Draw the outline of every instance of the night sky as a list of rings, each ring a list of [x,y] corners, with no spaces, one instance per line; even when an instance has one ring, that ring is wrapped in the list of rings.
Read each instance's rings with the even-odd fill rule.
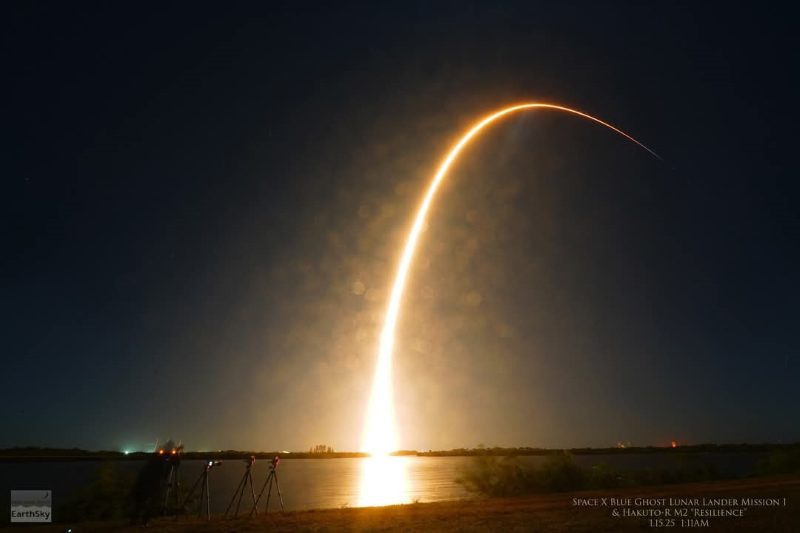
[[[718,442],[787,442],[800,440],[800,311],[800,228],[796,169],[797,57],[791,17],[760,2],[748,8],[661,2],[621,4],[486,2],[313,5],[309,3],[147,9],[135,3],[101,8],[28,1],[3,16],[3,132],[0,240],[0,447],[30,445],[139,450],[172,436],[191,449],[303,450],[322,442],[342,451],[358,449],[384,307],[405,233],[427,180],[460,131],[481,115],[509,103],[542,100],[574,106],[618,125],[658,152],[664,163],[606,129],[548,110],[518,115],[492,128],[467,151],[442,189],[418,251],[401,314],[395,357],[395,394],[402,447],[428,450],[479,445],[566,447]]]

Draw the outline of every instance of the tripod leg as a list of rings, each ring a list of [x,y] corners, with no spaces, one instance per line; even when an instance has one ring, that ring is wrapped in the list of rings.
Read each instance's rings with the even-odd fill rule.
[[[203,502],[205,495],[206,486],[205,481],[206,473],[204,472],[200,479],[201,483],[200,498],[198,502],[197,510],[197,514],[198,518],[202,516],[202,512]]]
[[[251,493],[254,506],[254,510],[257,512],[257,508],[256,510],[257,504],[257,500],[255,495],[252,477],[252,473],[249,473],[249,477],[250,483]]]
[[[207,520],[210,520],[211,513],[210,512],[210,496],[208,480],[208,475],[206,475],[205,485],[206,499],[206,508]]]
[[[184,505],[183,503],[184,508],[187,507],[189,500],[191,499],[195,492],[198,486],[202,480],[202,475],[201,475],[192,487],[185,500],[184,501]]]
[[[280,489],[277,476],[277,474],[275,471],[274,476],[275,486],[276,486],[280,501],[281,509],[282,513],[284,510],[284,505],[281,492]]]
[[[181,482],[179,464],[178,462],[174,467],[173,487],[174,493],[175,518],[177,521],[178,515],[181,511],[180,509],[181,491]]]
[[[237,495],[239,495],[239,503],[241,502],[240,487],[243,493],[246,476],[242,478],[242,479],[237,487],[229,504],[225,512],[226,517],[236,499]],[[237,505],[236,511],[238,514],[238,509],[239,507],[237,503]]]
[[[166,483],[166,488],[163,508],[161,513],[166,516],[167,512],[169,503],[169,499],[171,488],[174,469],[173,467],[170,467],[167,478]]]
[[[266,479],[264,484],[256,499],[252,510],[251,511],[250,516],[257,512],[257,506],[260,501],[261,496],[262,496],[265,489],[270,480],[270,479],[269,475],[267,479]]]
[[[234,516],[238,516],[238,514],[246,485],[249,474],[249,469],[243,478],[241,489],[238,494],[238,499]]]
[[[241,489],[239,493],[239,497],[234,515],[234,516],[238,516],[238,514],[243,497],[244,492],[247,485],[249,479],[252,488],[252,484],[251,473],[248,467],[244,478]]]
[[[272,484],[275,475],[275,471],[273,469],[270,473],[268,480],[269,480],[269,486],[266,503],[265,509],[265,513],[268,513],[269,505],[271,496]]]

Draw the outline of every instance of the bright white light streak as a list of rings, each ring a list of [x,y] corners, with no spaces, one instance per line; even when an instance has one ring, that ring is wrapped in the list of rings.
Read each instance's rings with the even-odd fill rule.
[[[500,109],[484,117],[472,126],[468,130],[449,151],[440,165],[429,185],[417,212],[407,238],[398,267],[390,297],[384,324],[380,337],[377,362],[370,399],[368,405],[361,450],[369,453],[374,457],[385,456],[398,448],[398,434],[395,423],[392,380],[392,359],[396,326],[403,295],[412,259],[429,210],[441,183],[456,159],[469,142],[491,124],[499,119],[519,111],[538,109],[546,109],[568,113],[597,123],[628,139],[659,159],[658,154],[625,132],[600,119],[580,111],[559,105],[544,103],[522,103]]]

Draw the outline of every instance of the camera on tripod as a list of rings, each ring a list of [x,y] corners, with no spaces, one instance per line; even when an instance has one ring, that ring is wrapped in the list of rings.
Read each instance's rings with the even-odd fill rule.
[[[277,468],[280,462],[280,458],[277,454],[271,461],[269,472],[266,480],[254,502],[254,505],[251,511],[250,516],[256,513],[258,504],[264,491],[268,487],[265,509],[265,513],[269,511],[269,506],[273,485],[277,490],[278,496],[280,501],[280,505],[282,512],[284,509],[283,499],[278,481]]]
[[[222,464],[221,460],[207,459],[204,465],[203,470],[184,501],[183,507],[186,508],[192,500],[196,490],[200,487],[200,495],[197,504],[197,514],[199,518],[203,513],[203,508],[205,505],[205,513],[207,521],[211,519],[210,493],[209,488],[209,473],[211,469]]]

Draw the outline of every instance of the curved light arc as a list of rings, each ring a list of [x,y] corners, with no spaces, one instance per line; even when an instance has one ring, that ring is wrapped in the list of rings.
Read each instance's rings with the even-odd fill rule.
[[[404,247],[391,292],[383,328],[380,336],[378,358],[361,449],[373,455],[385,455],[397,449],[397,432],[394,425],[394,412],[391,373],[391,366],[395,331],[409,270],[419,238],[429,210],[436,194],[449,169],[468,143],[489,125],[502,118],[519,111],[535,109],[549,109],[572,114],[604,126],[639,146],[660,160],[662,159],[657,153],[624,131],[598,118],[578,110],[558,105],[545,103],[521,103],[504,108],[481,119],[466,132],[455,144],[441,163],[428,188],[418,209]]]

